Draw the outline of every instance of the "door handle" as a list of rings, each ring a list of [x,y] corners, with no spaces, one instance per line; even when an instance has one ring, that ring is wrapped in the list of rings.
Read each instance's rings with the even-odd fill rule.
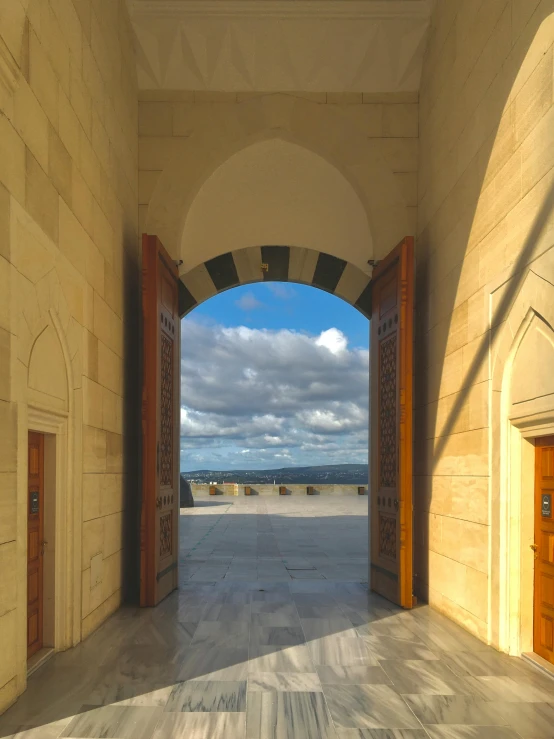
[[[399,504],[399,502],[397,498],[396,500],[395,498],[394,503],[395,510],[398,510]]]
[[[44,540],[40,542],[41,550],[41,555],[44,555],[45,549],[45,548],[48,543],[46,540]]]
[[[534,556],[535,559],[538,559],[538,552],[539,548],[537,544],[531,544],[530,547],[533,551],[535,553]]]

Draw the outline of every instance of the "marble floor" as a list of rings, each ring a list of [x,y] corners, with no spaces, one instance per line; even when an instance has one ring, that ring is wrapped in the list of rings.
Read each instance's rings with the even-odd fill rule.
[[[208,498],[181,515],[181,587],[154,610],[123,607],[77,648],[56,655],[30,678],[27,692],[0,719],[0,736],[29,739],[80,738],[135,739],[545,739],[554,737],[554,681],[518,658],[509,658],[486,646],[425,605],[405,612],[367,590],[367,498]]]

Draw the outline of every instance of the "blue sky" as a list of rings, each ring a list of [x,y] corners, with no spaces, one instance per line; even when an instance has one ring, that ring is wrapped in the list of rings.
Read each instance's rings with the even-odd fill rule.
[[[213,297],[195,309],[182,320],[182,346],[181,469],[254,469],[348,462],[367,464],[369,323],[365,317],[341,299],[312,287],[287,283],[260,283],[235,288]]]
[[[363,315],[343,300],[311,286],[290,283],[268,282],[237,287],[217,295],[200,305],[185,319],[214,321],[226,326],[235,326],[244,325],[251,328],[275,330],[282,329],[291,329],[317,335],[331,327],[338,328],[348,339],[350,345],[367,349],[369,345],[369,322]]]

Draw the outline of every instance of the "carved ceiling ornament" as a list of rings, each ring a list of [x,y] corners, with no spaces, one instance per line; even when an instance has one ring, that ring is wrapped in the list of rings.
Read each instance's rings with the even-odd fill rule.
[[[252,91],[279,92],[413,92],[419,89],[424,49],[431,8],[429,0],[128,0],[137,42],[138,81],[141,89],[168,89],[239,92]]]

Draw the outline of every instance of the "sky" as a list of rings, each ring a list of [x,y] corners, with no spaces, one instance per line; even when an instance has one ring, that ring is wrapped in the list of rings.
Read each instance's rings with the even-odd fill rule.
[[[361,313],[339,298],[313,287],[288,283],[268,282],[237,287],[213,297],[193,310],[181,322],[182,347],[181,352],[181,470],[262,469],[344,463],[368,464],[369,323]]]

